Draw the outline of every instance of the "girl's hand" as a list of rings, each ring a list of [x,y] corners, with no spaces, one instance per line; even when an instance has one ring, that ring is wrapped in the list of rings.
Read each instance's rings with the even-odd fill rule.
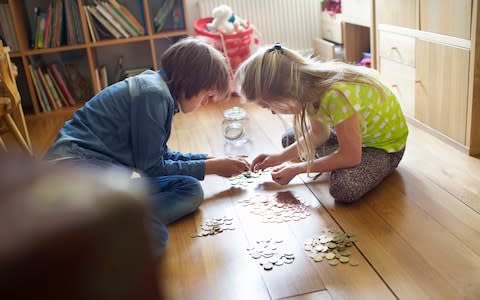
[[[279,155],[259,154],[253,161],[251,165],[252,169],[252,171],[255,171],[262,170],[269,167],[276,166],[282,163],[283,162],[281,159],[280,155]]]
[[[274,168],[271,174],[272,178],[272,180],[281,185],[285,185],[289,183],[295,176],[303,172],[303,168],[298,164],[291,164],[285,163],[281,165]]]
[[[250,165],[245,159],[233,158],[212,158],[205,161],[205,174],[213,174],[225,177],[229,177],[237,175],[250,170]]]

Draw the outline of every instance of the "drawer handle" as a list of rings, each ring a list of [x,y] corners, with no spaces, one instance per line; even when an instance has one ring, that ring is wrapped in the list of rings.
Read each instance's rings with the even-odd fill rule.
[[[400,56],[401,54],[400,50],[396,47],[391,47],[391,51],[394,51],[397,52]]]

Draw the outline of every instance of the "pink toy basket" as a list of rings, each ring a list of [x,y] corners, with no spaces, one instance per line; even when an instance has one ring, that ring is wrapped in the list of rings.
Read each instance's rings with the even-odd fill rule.
[[[252,38],[254,32],[253,27],[249,24],[248,28],[245,31],[233,34],[223,34],[210,32],[206,30],[206,25],[213,21],[212,17],[197,19],[194,23],[194,29],[196,37],[206,41],[206,42],[225,54],[231,67],[232,75],[240,64],[250,56],[251,52],[251,46],[259,44],[259,38]]]

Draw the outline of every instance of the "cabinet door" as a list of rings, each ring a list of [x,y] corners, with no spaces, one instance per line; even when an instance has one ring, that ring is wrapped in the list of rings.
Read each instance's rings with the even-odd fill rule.
[[[457,37],[469,40],[470,39],[472,6],[472,0],[420,0],[420,30]]]
[[[372,23],[372,0],[342,0],[341,5],[342,9],[343,21],[354,24],[369,27],[371,27]]]
[[[375,4],[376,16],[376,20],[377,24],[385,24],[392,25],[414,29],[417,29],[417,13],[416,4],[417,0],[376,0]]]
[[[469,62],[469,51],[464,49],[451,47],[421,40],[416,40],[416,63],[415,116],[418,120],[435,129],[461,143],[465,145],[466,137],[467,109]]]

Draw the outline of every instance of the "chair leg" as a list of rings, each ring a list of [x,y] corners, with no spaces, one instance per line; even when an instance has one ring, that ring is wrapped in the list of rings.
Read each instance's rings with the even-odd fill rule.
[[[19,130],[10,114],[7,114],[3,116],[3,117],[7,125],[14,135],[22,148],[32,156],[33,156],[33,154],[32,150],[26,142],[24,138]]]

